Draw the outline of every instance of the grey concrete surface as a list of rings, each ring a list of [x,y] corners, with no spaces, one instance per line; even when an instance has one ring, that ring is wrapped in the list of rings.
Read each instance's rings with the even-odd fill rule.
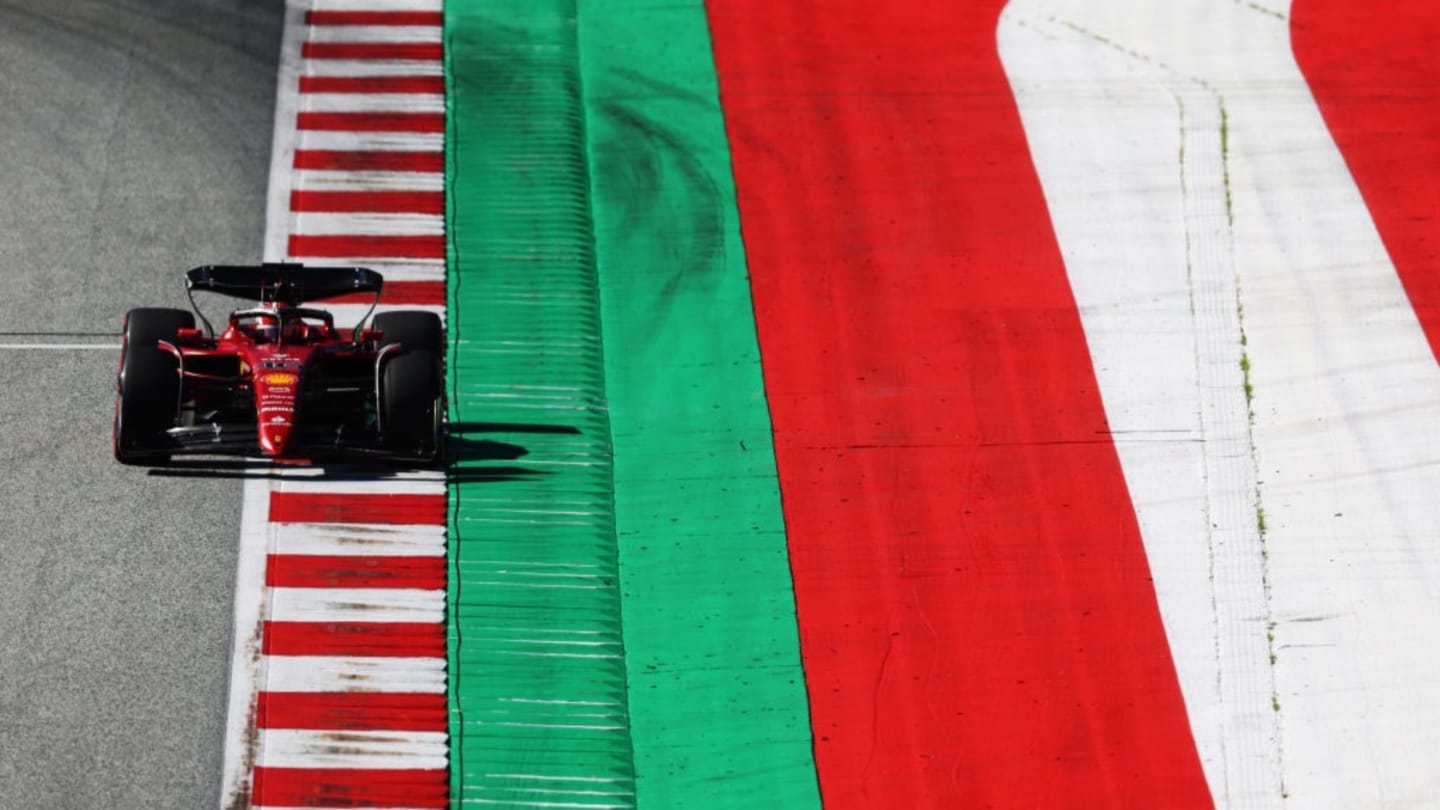
[[[114,463],[109,448],[116,352],[0,348],[0,808],[205,808],[218,806],[241,483],[226,470],[162,476]],[[193,264],[260,259],[283,0],[0,0],[0,343],[115,343],[123,312],[134,305],[184,306],[179,273]]]

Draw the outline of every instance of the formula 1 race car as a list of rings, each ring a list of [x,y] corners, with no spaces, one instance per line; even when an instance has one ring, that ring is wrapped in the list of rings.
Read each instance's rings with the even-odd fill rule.
[[[175,454],[217,454],[266,457],[276,459],[370,458],[435,463],[442,451],[442,326],[438,316],[429,311],[394,311],[373,315],[384,279],[373,270],[356,267],[311,267],[298,264],[266,264],[254,266],[203,266],[187,271],[186,287],[193,312],[178,309],[144,308],[130,310],[125,319],[113,435],[114,457],[125,464],[165,464]],[[330,312],[302,306],[305,302],[359,293],[375,295],[365,316],[352,330],[337,329]],[[234,310],[218,336],[195,302],[194,291],[206,291],[256,302],[256,306]],[[205,330],[195,328],[198,314]]]

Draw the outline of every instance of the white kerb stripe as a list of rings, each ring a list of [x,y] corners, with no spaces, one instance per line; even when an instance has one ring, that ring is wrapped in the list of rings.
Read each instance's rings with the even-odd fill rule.
[[[432,271],[438,271],[443,274],[446,264],[444,259],[389,257],[379,257],[371,259],[369,266],[382,272],[386,279],[390,279],[392,274],[404,275],[412,272],[419,275],[427,275]]]
[[[445,271],[443,267],[435,268],[424,265],[410,265],[406,266],[398,265],[383,270],[376,265],[380,264],[372,259],[367,262],[367,266],[380,271],[388,283],[418,281],[445,281]]]
[[[423,769],[441,770],[447,767],[448,735],[444,732],[394,731],[350,731],[261,728],[259,732],[260,738],[258,766],[300,768]]]
[[[443,623],[445,619],[446,591],[402,588],[285,588],[271,589],[270,619],[274,621],[303,622],[350,622]]]
[[[383,76],[444,76],[443,61],[398,61],[364,60],[312,59],[304,62],[300,75],[315,76],[368,77]]]
[[[300,96],[299,109],[303,112],[355,112],[442,113],[446,110],[444,93],[311,93]]]
[[[300,170],[295,172],[294,189],[313,191],[444,191],[444,172],[377,171],[312,170]]]
[[[426,25],[408,26],[394,25],[380,26],[337,25],[311,25],[307,32],[307,42],[335,42],[354,43],[387,42],[441,42],[443,27]],[[367,7],[364,11],[373,11]]]
[[[1218,806],[1261,806],[1278,801],[1280,779],[1265,627],[1265,599],[1243,378],[1235,270],[1226,212],[1219,101],[1205,86],[1137,55],[1135,43],[1121,49],[1105,36],[1055,22],[1049,3],[1018,0],[1001,16],[1000,53],[1015,95],[1081,316],[1108,418],[1135,508],[1197,749]]]
[[[311,477],[293,477],[285,479],[276,489],[287,493],[304,492],[362,496],[379,493],[388,494],[427,494],[442,495],[446,493],[446,482],[442,472],[423,471],[401,471],[392,477],[338,481],[319,475]]]
[[[264,690],[276,692],[360,692],[444,694],[446,690],[446,662],[444,658],[410,657],[281,656],[263,656],[265,667]]]
[[[297,149],[321,151],[395,151],[444,152],[444,133],[326,131],[325,130],[304,130],[299,132]]]
[[[348,235],[381,236],[388,235],[407,236],[445,235],[445,216],[438,214],[334,213],[320,213],[300,212],[292,215],[292,235]]]
[[[1331,808],[1429,805],[1440,792],[1440,775],[1431,762],[1440,741],[1440,697],[1432,686],[1440,658],[1440,547],[1432,541],[1440,516],[1440,438],[1432,423],[1440,405],[1440,372],[1365,206],[1290,51],[1288,16],[1259,13],[1254,5],[1182,0],[1163,9],[1141,0],[1062,2],[1025,2],[1025,22],[1064,19],[1066,29],[1133,56],[1130,77],[1107,83],[1087,64],[1060,65],[1054,75],[1077,86],[1132,87],[1148,73],[1169,72],[1175,110],[1213,114],[1207,149],[1222,148],[1227,219],[1233,217],[1233,259],[1253,398],[1252,455],[1266,527],[1263,546],[1240,532],[1218,537],[1214,562],[1190,575],[1193,584],[1216,595],[1215,670],[1235,683],[1268,670],[1275,684],[1273,705],[1254,711],[1255,699],[1222,683],[1185,694],[1193,720],[1223,720],[1229,733],[1207,732],[1213,746],[1201,748],[1217,806]],[[1172,188],[1179,173],[1131,181],[1128,175],[1149,165],[1143,150],[1096,150],[1071,127],[1048,137],[1065,143],[1069,156],[1055,168],[1079,189],[1087,178],[1074,153],[1095,162],[1096,193]],[[1076,116],[1082,106],[1121,143],[1143,120],[1121,92],[1104,99],[1068,100]],[[1265,613],[1247,615],[1225,605],[1242,606],[1245,574],[1229,544],[1261,557],[1269,584]],[[1189,199],[1184,212],[1195,253],[1171,242],[1170,255],[1211,262],[1225,251],[1205,232]],[[1179,592],[1160,583],[1183,568],[1148,532],[1145,540],[1163,602]],[[1057,223],[1086,217],[1140,227],[1088,200],[1083,212],[1059,215],[1067,200],[1047,193]],[[1245,666],[1246,649],[1272,632],[1274,661]],[[1138,391],[1154,389],[1153,368],[1131,374]],[[1183,190],[1215,199],[1213,177]],[[1236,513],[1215,509],[1202,516],[1228,525]],[[1027,116],[1027,136],[1033,145],[1044,140]],[[1172,651],[1196,640],[1171,636]],[[1163,606],[1172,633],[1171,617],[1185,612]],[[1151,256],[1125,258],[1159,267]],[[1194,106],[1208,94],[1211,112]],[[1191,121],[1174,127],[1191,135]],[[1219,378],[1196,376],[1201,386]]]
[[[445,556],[445,526],[417,526],[322,524],[272,524],[271,530],[275,541],[274,552],[286,554],[340,556]]]

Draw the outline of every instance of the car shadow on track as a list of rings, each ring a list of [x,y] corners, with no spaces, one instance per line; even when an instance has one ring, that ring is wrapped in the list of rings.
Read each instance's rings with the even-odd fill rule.
[[[491,438],[482,438],[483,434],[580,435],[579,429],[568,426],[503,423],[451,423],[446,426],[446,459],[443,465],[427,467],[393,463],[346,463],[279,464],[256,458],[216,458],[194,457],[173,459],[167,466],[148,469],[149,476],[179,478],[249,479],[315,477],[334,482],[396,479],[419,472],[432,471],[443,472],[448,483],[523,481],[546,476],[550,473],[520,464],[494,464],[490,462],[516,462],[530,453],[523,445]]]
[[[528,455],[528,449],[522,445],[493,437],[580,435],[580,429],[571,426],[538,424],[476,422],[456,422],[447,425],[447,480],[451,483],[479,483],[530,480],[547,476],[552,473],[522,464],[493,464],[489,462],[516,462]]]

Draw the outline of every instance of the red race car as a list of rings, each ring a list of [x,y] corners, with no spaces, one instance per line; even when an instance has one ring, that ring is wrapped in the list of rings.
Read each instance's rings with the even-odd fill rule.
[[[165,464],[176,454],[217,454],[267,457],[276,459],[379,458],[429,464],[438,460],[443,446],[443,338],[440,317],[429,311],[391,311],[372,316],[384,279],[373,270],[355,267],[313,267],[296,264],[266,264],[255,266],[202,266],[185,274],[192,310],[135,308],[126,315],[117,391],[113,439],[114,457],[126,464]],[[337,329],[331,312],[302,306],[308,301],[373,292],[370,309],[353,330]],[[255,302],[255,306],[234,310],[218,335],[195,304],[194,291],[208,291]],[[196,314],[205,328],[196,329]]]

